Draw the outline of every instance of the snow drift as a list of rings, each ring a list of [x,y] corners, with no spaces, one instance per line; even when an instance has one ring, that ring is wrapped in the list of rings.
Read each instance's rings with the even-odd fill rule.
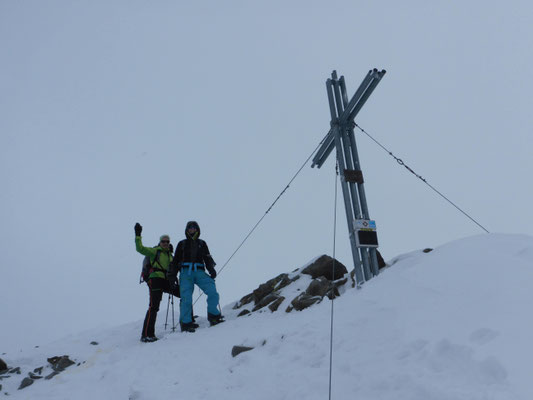
[[[529,311],[533,298],[533,238],[523,235],[488,234],[463,239],[443,245],[428,253],[417,251],[389,260],[391,266],[358,290],[345,284],[342,295],[333,302],[334,317],[332,399],[434,400],[531,399],[533,394],[529,361],[533,327]],[[223,309],[227,322],[209,329],[204,317],[198,319],[202,327],[195,334],[163,331],[164,313],[160,315],[156,331],[162,340],[149,344],[139,343],[139,321],[107,330],[92,331],[70,336],[56,342],[16,353],[8,352],[1,356],[10,367],[20,367],[21,374],[0,380],[2,391],[14,399],[208,399],[328,399],[328,389],[331,300],[325,299],[305,310],[286,313],[283,307],[274,313],[267,308],[238,318],[233,302]],[[67,355],[77,363],[49,380],[41,379],[21,390],[17,390],[21,380],[36,368],[50,369],[46,358]],[[309,285],[310,278],[297,280],[285,289],[293,294]],[[234,345],[253,347],[251,351],[232,356],[231,352]],[[203,315],[205,298],[196,304],[197,313]]]

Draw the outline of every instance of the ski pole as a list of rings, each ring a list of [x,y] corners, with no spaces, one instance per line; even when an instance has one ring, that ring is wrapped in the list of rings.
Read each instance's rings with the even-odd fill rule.
[[[164,328],[166,331],[167,327],[168,317],[170,301],[171,301],[171,294],[169,294],[169,296],[167,304],[167,309],[166,313],[165,326]]]
[[[174,311],[174,302],[173,297],[175,296],[171,296],[172,313],[172,332],[175,332],[175,328]]]
[[[178,324],[175,324],[174,327],[174,328],[178,328],[177,327]],[[181,307],[181,297],[180,300],[180,306],[178,307]],[[178,322],[179,324],[179,321]]]

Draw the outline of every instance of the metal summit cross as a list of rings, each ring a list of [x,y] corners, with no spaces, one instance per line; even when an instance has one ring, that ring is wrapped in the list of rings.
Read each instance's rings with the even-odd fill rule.
[[[336,148],[338,166],[340,171],[341,181],[351,246],[354,264],[355,275],[358,286],[379,273],[376,249],[378,245],[375,222],[370,219],[364,188],[364,182],[359,160],[354,133],[355,124],[354,119],[386,72],[373,69],[368,73],[350,101],[348,99],[344,77],[343,75],[338,80],[336,71],[332,71],[332,78],[326,81],[327,91],[331,116],[331,127],[316,155],[313,159],[312,167],[316,166],[320,168],[334,148]]]

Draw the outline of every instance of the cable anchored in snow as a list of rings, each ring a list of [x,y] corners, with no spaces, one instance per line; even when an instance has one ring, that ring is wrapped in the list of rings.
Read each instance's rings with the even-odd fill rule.
[[[377,140],[373,137],[364,129],[357,124],[358,123],[353,122],[355,127],[365,134],[372,140],[392,157],[394,158],[399,165],[403,166],[411,173],[431,188],[435,192],[449,203],[483,230],[487,233],[491,233],[489,231],[472,217],[453,202],[433,186],[427,182],[427,180],[417,173],[407,165],[405,164],[403,160],[397,157]]]
[[[332,382],[333,353],[333,343],[334,323],[333,325],[334,317],[334,305],[335,291],[333,286],[331,293],[331,302],[330,325],[330,346],[329,350],[330,354],[329,361],[329,400],[331,400]],[[335,183],[334,209],[333,228],[333,252],[332,275],[332,279],[335,280],[336,247],[336,232],[337,210],[337,193],[338,181],[337,177],[339,173],[338,161],[336,164]]]

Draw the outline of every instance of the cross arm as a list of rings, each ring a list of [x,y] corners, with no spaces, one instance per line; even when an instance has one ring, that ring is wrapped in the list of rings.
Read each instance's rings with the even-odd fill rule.
[[[321,167],[335,146],[334,134],[335,128],[334,130],[335,125],[344,125],[348,122],[353,121],[358,113],[365,103],[379,82],[386,72],[385,70],[379,71],[375,69],[369,71],[356,92],[346,107],[338,107],[343,110],[342,114],[338,115],[337,118],[332,118],[331,124],[332,126],[322,142],[322,144],[313,159],[311,167],[317,166],[319,168]],[[330,109],[335,106],[330,102]],[[335,70],[333,76],[336,78]],[[332,80],[328,79],[328,84]],[[344,80],[342,76],[340,80]]]

